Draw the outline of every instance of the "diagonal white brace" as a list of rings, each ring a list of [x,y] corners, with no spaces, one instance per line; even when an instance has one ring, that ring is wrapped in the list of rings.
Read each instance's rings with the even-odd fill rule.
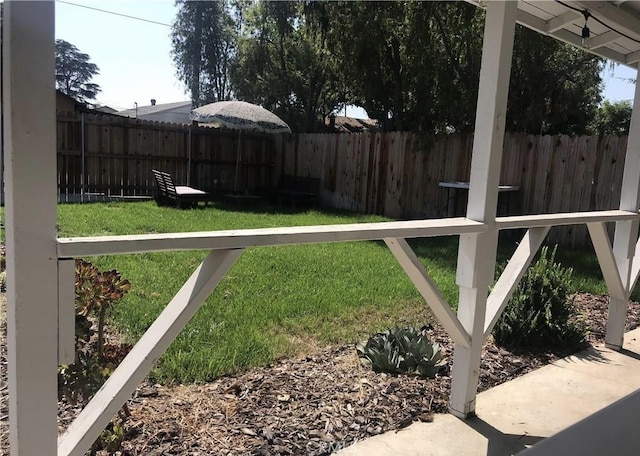
[[[590,234],[591,238],[605,282],[607,286],[610,296],[621,299],[627,299],[628,295],[625,289],[625,286],[621,278],[617,263],[604,223],[599,222],[587,223],[587,227]]]
[[[542,227],[530,228],[523,237],[522,240],[493,288],[487,300],[487,310],[485,318],[484,336],[485,340],[491,332],[524,274],[537,252],[549,231],[550,227]]]
[[[58,456],[83,456],[121,406],[125,403],[159,358],[192,317],[204,301],[215,288],[242,253],[243,249],[212,251],[190,277],[94,397],[58,441]]]
[[[636,244],[633,262],[632,261],[632,266],[630,282],[629,291],[633,291],[640,275],[640,238]]]
[[[629,292],[631,293],[635,287],[640,275],[640,238],[636,244],[634,252],[633,260],[631,270],[631,275],[630,279]]]
[[[469,348],[471,338],[464,328],[436,285],[430,277],[422,264],[404,238],[385,238],[384,241],[396,258],[401,266],[424,298],[436,317],[449,333],[451,337],[456,343]]]

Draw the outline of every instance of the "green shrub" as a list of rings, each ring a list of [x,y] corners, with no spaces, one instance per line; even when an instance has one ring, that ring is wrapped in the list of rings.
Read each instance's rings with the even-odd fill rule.
[[[101,272],[92,264],[83,260],[76,260],[75,269],[75,336],[76,346],[75,359],[72,364],[59,366],[58,373],[58,391],[59,399],[63,399],[72,404],[80,403],[86,405],[113,371],[115,366],[124,356],[129,347],[124,345],[105,343],[105,320],[108,312],[115,303],[124,297],[131,287],[129,281],[122,278],[121,274],[115,270]],[[109,454],[115,454],[120,448],[125,432],[124,423],[128,414],[126,403],[92,446],[90,453],[95,455],[98,450],[104,450]]]
[[[375,335],[369,338],[367,342],[356,347],[358,354],[363,364],[372,367],[375,372],[383,372],[401,374],[414,374],[424,377],[434,377],[445,364],[438,344],[432,344],[422,330],[418,331],[414,328],[396,328]]]
[[[493,336],[497,345],[512,348],[543,349],[556,348],[576,348],[585,342],[586,332],[584,325],[578,321],[573,299],[568,296],[573,272],[571,268],[565,268],[559,263],[555,263],[556,245],[550,254],[546,245],[541,251],[539,258],[527,271],[517,287],[509,303],[493,330]]]

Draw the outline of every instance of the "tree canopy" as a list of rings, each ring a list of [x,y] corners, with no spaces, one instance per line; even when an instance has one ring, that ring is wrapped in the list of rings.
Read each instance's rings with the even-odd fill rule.
[[[590,134],[600,135],[628,135],[629,131],[632,112],[633,107],[630,101],[620,101],[612,103],[606,100],[597,109],[594,118],[589,127]]]
[[[417,1],[383,2],[246,1],[202,3],[177,0],[180,10],[174,26],[174,56],[180,77],[189,87],[194,100],[211,101],[232,97],[259,104],[281,116],[296,131],[316,131],[323,128],[325,117],[348,103],[363,106],[371,117],[379,119],[387,129],[421,131],[433,133],[470,131],[474,128],[485,11],[465,2],[425,2]],[[600,98],[602,59],[517,25],[507,118],[507,130],[534,133],[584,134],[595,117]],[[226,91],[219,96],[202,97],[202,90],[217,91],[213,74],[224,77]],[[204,48],[217,40],[228,44],[217,54],[207,54]],[[213,61],[225,71],[207,72]]]
[[[231,15],[232,3],[224,1],[198,1],[176,0],[178,12],[172,28],[172,53],[178,76],[188,87],[195,107],[217,101],[230,100],[232,93],[229,77],[230,65],[235,57],[238,40],[238,23]]]
[[[97,65],[91,62],[88,54],[80,52],[76,46],[64,40],[57,39],[55,44],[56,62],[56,88],[66,94],[83,103],[87,103],[90,100],[94,99],[101,90],[98,84],[90,82],[94,76],[99,75],[99,69]]]
[[[244,29],[239,41],[238,55],[232,71],[232,80],[236,94],[239,98],[259,104],[279,115],[296,131],[314,131],[322,125],[324,117],[328,115],[345,99],[340,82],[341,75],[338,61],[330,50],[327,41],[327,28],[323,26],[326,7],[322,2],[259,2],[246,9]]]

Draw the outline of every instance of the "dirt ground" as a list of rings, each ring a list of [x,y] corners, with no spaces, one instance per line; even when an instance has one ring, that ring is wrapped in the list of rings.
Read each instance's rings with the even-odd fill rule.
[[[303,358],[285,359],[260,369],[254,369],[239,375],[224,377],[209,384],[169,386],[142,384],[128,404],[131,411],[127,424],[128,433],[121,454],[153,456],[168,455],[326,455],[373,435],[402,428],[417,420],[430,422],[433,413],[446,412],[450,386],[449,371],[452,359],[452,343],[444,331],[438,326],[429,328],[430,336],[443,347],[450,364],[436,379],[426,380],[414,377],[376,374],[360,365],[353,345],[327,347]],[[533,370],[567,353],[528,354],[502,350],[489,342],[484,349],[480,380],[480,391]],[[607,303],[607,297],[582,294],[576,296],[576,303],[590,331],[589,343],[598,344],[604,337]],[[0,454],[8,455],[6,387],[6,349],[4,323],[2,327],[1,353]],[[59,428],[64,429],[79,411],[60,403]],[[631,303],[626,329],[632,329],[640,324],[640,303]]]

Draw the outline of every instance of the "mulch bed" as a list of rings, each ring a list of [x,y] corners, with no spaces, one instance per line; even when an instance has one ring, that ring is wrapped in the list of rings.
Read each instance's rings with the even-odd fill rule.
[[[449,368],[432,381],[414,377],[377,374],[361,366],[353,346],[328,347],[310,356],[282,360],[266,367],[219,379],[209,384],[182,386],[141,385],[129,403],[131,414],[127,421],[128,434],[122,454],[154,456],[169,455],[328,455],[357,441],[384,432],[398,430],[416,421],[431,421],[433,413],[446,412],[450,386],[449,370],[452,362],[453,345],[444,331],[438,326],[429,329],[431,338],[440,343],[449,361]],[[484,348],[479,389],[483,390],[517,377],[559,358],[567,353],[517,353],[498,348],[489,341]],[[579,293],[576,303],[590,331],[590,344],[602,342],[606,325],[607,297]],[[632,303],[628,312],[627,331],[640,325],[640,304]],[[6,439],[2,435],[6,428],[6,401],[0,404],[0,450],[8,451]],[[61,428],[65,427],[78,411],[70,407],[62,407],[59,415]],[[2,343],[2,365],[6,367],[5,347]],[[4,376],[0,384],[4,396],[6,385]]]

